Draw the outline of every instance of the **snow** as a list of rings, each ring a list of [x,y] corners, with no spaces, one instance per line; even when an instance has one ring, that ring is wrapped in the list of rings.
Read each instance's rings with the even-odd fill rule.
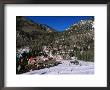
[[[93,62],[89,62],[81,61],[77,60],[79,61],[79,65],[71,64],[69,60],[67,61],[68,60],[65,60],[61,61],[62,63],[56,66],[48,68],[40,69],[41,70],[36,70],[25,73],[23,74],[26,75],[35,75],[33,74],[42,75],[49,75],[52,74],[50,75],[54,74],[52,75],[66,74],[94,74],[94,63]]]

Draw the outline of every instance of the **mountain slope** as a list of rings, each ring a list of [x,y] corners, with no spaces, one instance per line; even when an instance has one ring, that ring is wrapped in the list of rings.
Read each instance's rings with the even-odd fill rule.
[[[34,50],[39,50],[43,52],[43,47],[45,46],[52,51],[52,54],[56,55],[60,55],[65,59],[67,59],[67,56],[74,56],[78,57],[78,59],[82,60],[86,60],[93,61],[94,59],[94,28],[93,26],[94,20],[82,20],[75,24],[71,25],[63,32],[58,32],[53,29],[50,27],[46,25],[42,24],[35,23],[32,21],[28,20],[23,17],[16,17],[16,27],[17,31],[16,38],[16,42],[17,48],[21,48],[22,47],[27,46]]]
[[[43,36],[41,35],[46,34],[53,32],[55,32],[55,30],[48,26],[43,24],[35,23],[32,21],[28,20],[21,16],[17,16],[16,19],[16,36],[17,40],[16,38],[16,44],[18,48],[25,46],[28,46],[26,45],[30,46],[32,44],[32,40],[37,39],[43,38]]]

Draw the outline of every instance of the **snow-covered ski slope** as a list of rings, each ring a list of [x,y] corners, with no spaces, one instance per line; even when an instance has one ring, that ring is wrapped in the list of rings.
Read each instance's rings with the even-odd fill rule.
[[[40,69],[41,70],[36,70],[25,73],[23,74],[26,75],[36,75],[34,74],[41,75],[51,75],[49,74],[54,75],[58,75],[62,74],[60,75],[65,74],[94,74],[94,63],[92,62],[79,61],[79,65],[71,64],[70,61],[65,60],[61,61],[62,63],[57,66],[52,67],[48,68]]]

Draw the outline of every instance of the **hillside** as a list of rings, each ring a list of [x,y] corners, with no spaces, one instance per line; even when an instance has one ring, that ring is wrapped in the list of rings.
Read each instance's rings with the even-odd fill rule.
[[[64,59],[68,59],[73,56],[74,56],[81,60],[92,61],[94,61],[94,30],[93,26],[94,20],[82,20],[75,24],[70,25],[64,32],[58,32],[50,27],[46,25],[33,22],[34,21],[27,20],[27,19],[23,17],[18,17],[17,15],[16,20],[16,45],[17,49],[21,48],[26,46],[27,47],[31,48],[32,50],[36,50],[36,54],[37,53],[40,53],[38,51],[45,53],[44,52],[44,47],[53,53],[51,54],[54,55],[59,55]],[[38,55],[40,54],[37,54]]]
[[[43,38],[44,35],[48,35],[48,33],[53,32],[55,32],[55,30],[46,25],[37,23],[34,23],[33,21],[25,19],[24,17],[18,16],[16,18],[16,39],[17,37],[16,42],[17,48],[21,48],[21,47],[33,45],[31,44],[34,43],[35,39],[38,39],[36,41],[39,39]]]

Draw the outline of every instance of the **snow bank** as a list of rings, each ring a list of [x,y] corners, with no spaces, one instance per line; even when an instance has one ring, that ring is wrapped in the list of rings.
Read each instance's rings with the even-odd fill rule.
[[[70,61],[65,60],[61,61],[63,63],[61,64],[60,64],[57,66],[52,67],[38,70],[31,71],[23,74],[27,75],[31,75],[36,74],[40,75],[49,74],[57,75],[62,74],[94,74],[94,63],[93,62],[89,62],[79,61],[79,65],[71,64]]]

